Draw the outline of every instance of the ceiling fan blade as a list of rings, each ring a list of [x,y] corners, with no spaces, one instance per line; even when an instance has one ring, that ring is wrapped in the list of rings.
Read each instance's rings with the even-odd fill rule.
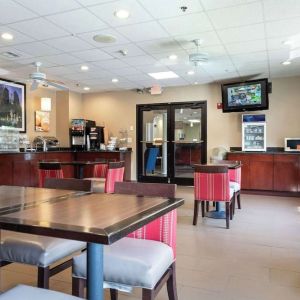
[[[44,81],[47,85],[52,86],[58,89],[63,90],[68,90],[68,87],[62,85],[52,81],[46,80]]]
[[[38,88],[39,82],[35,80],[32,82],[32,84],[30,88],[31,91],[33,91],[37,89]]]

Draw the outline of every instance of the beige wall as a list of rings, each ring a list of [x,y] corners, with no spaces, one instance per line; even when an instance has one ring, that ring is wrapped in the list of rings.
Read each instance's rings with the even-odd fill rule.
[[[70,90],[69,95],[69,121],[71,121],[71,119],[82,118],[83,118],[83,116],[82,94],[77,93],[75,92],[71,92]]]
[[[57,94],[57,103],[58,105],[56,115],[56,128],[57,126],[56,136],[60,143],[61,148],[62,147],[69,147],[69,95],[69,91],[57,91],[56,96]]]
[[[83,107],[84,117],[89,119],[96,120],[97,124],[105,124],[111,136],[118,136],[118,133],[121,128],[126,128],[133,140],[132,147],[134,151],[132,169],[136,170],[135,162],[136,108],[136,104],[152,103],[190,101],[207,100],[208,114],[208,151],[210,154],[211,149],[218,146],[222,146],[228,149],[231,146],[241,146],[241,113],[229,113],[225,114],[216,108],[217,102],[221,102],[221,89],[219,83],[193,86],[168,88],[164,89],[163,94],[158,96],[152,96],[148,94],[138,94],[133,91],[129,91],[105,93],[92,93],[83,95]],[[276,79],[272,80],[273,86],[273,92],[270,96],[270,110],[261,112],[267,114],[267,147],[274,146],[283,147],[284,137],[300,137],[300,119],[298,115],[300,111],[300,77],[290,78]],[[130,131],[130,126],[134,127],[134,131]]]

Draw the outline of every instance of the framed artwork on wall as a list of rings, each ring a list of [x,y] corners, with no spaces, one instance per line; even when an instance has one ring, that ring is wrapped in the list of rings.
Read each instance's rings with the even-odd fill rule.
[[[0,127],[12,129],[18,131],[25,133],[26,131],[26,85],[22,83],[12,81],[0,78]]]
[[[35,114],[35,131],[44,132],[49,132],[50,128],[50,112],[44,111],[36,111]]]

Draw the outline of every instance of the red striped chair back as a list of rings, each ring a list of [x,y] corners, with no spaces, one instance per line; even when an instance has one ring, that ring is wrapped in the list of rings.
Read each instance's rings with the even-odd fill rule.
[[[202,166],[200,165],[195,167],[194,178],[194,192],[195,200],[204,201],[230,201],[230,196],[229,175],[227,166]]]
[[[172,210],[172,211],[156,219],[148,224],[133,232],[128,235],[128,237],[134,238],[151,240],[158,241],[162,242],[170,246],[173,250],[174,260],[176,256],[176,234],[177,214],[177,210]],[[116,182],[115,187],[115,193],[136,195],[143,196],[158,196],[163,197],[174,198],[176,191],[176,184],[145,183],[126,182]]]
[[[39,187],[44,187],[44,183],[46,178],[64,178],[63,171],[59,162],[39,162],[39,167],[38,171],[39,179]]]
[[[106,193],[114,193],[115,183],[116,182],[122,182],[124,179],[124,173],[125,169],[124,165],[124,161],[119,161],[121,162],[110,162],[108,163],[108,167],[106,177],[104,191]]]

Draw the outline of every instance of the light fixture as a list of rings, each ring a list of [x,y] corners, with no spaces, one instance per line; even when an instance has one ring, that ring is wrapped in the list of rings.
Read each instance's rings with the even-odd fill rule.
[[[291,61],[290,61],[286,60],[288,61],[284,61],[280,64],[285,65],[290,65],[291,63]]]
[[[82,65],[81,68],[82,71],[86,71],[90,69],[89,68],[87,65]]]
[[[282,42],[284,45],[292,45],[293,43],[293,41],[291,40],[286,40]]]
[[[88,91],[90,90],[90,87],[84,87],[83,90]]]
[[[122,9],[115,11],[114,15],[118,18],[121,19],[126,19],[128,18],[130,14],[129,11]]]
[[[51,98],[43,97],[41,99],[41,111],[51,111]]]
[[[194,85],[198,85],[198,84],[197,80],[195,83],[194,81]]]
[[[3,33],[1,36],[2,39],[7,40],[13,40],[14,36],[12,34],[5,32],[7,33]]]
[[[97,34],[93,36],[93,40],[98,43],[112,43],[116,42],[116,38],[114,36],[110,35]]]
[[[186,73],[189,75],[194,75],[196,73],[192,70],[191,70]]]
[[[188,121],[192,123],[200,123],[200,120],[198,119],[189,119]]]
[[[116,78],[113,78],[112,81],[114,83],[116,83],[120,81]]]
[[[178,58],[177,55],[173,54],[172,53],[169,57],[170,60],[176,60]]]
[[[178,78],[179,76],[175,73],[172,71],[167,71],[169,72],[164,72],[152,73],[148,73],[148,75],[158,80],[165,79]]]

